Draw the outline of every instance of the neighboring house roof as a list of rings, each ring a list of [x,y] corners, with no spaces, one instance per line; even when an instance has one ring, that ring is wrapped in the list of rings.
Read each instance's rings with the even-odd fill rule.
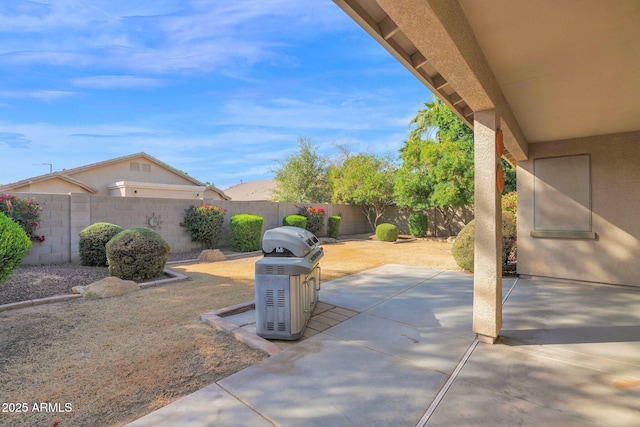
[[[42,175],[3,185],[0,186],[0,191],[8,191],[36,183],[54,179],[61,179],[86,190],[94,195],[97,191],[94,187],[72,176],[83,172],[130,160],[142,158],[180,176],[195,185],[204,187],[217,193],[225,200],[230,199],[222,190],[212,185],[208,185],[204,183],[144,152],[141,152],[115,158],[82,166]]]
[[[0,185],[0,191],[10,191],[13,189],[23,187],[40,182],[55,179],[60,179],[84,189],[90,193],[94,194],[98,191],[92,186],[74,178],[66,175],[66,171],[64,172],[55,172],[25,179],[23,180],[3,185]]]
[[[224,190],[225,194],[235,201],[268,201],[272,200],[272,193],[277,185],[274,179],[270,179],[266,180],[260,180],[245,182],[235,185]]]

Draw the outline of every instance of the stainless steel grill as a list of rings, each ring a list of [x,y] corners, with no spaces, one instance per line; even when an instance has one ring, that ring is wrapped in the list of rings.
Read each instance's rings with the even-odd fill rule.
[[[262,242],[263,258],[257,261],[255,267],[256,316],[256,330],[258,335],[270,339],[295,340],[301,337],[318,299],[318,292],[320,288],[320,268],[318,264],[323,255],[323,251],[316,236],[307,230],[297,227],[285,226],[265,231]]]

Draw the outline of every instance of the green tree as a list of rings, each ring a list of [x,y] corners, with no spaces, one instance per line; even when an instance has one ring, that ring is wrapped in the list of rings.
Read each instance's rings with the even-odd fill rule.
[[[298,150],[284,161],[279,162],[279,166],[274,168],[276,187],[273,192],[273,200],[278,201],[300,203],[325,203],[331,200],[331,188],[328,177],[328,160],[317,153],[317,148],[309,138],[298,138]]]
[[[468,140],[459,140],[440,142],[428,141],[420,157],[426,166],[433,184],[433,191],[430,198],[430,202],[440,213],[443,219],[445,227],[451,236],[453,232],[452,224],[457,215],[458,208],[474,203],[474,171],[473,142]]]
[[[452,233],[452,224],[458,208],[473,203],[474,180],[473,171],[473,132],[440,100],[430,103],[425,103],[425,108],[418,111],[410,123],[411,130],[409,139],[400,151],[400,157],[402,162],[394,188],[398,205],[413,212],[420,212],[434,206],[440,213],[448,231]],[[432,135],[436,128],[436,139],[422,139]]]
[[[421,159],[421,153],[426,142],[420,139],[411,139],[406,142],[404,147],[400,149],[400,155],[401,165],[397,171],[394,183],[395,200],[397,205],[402,208],[406,209],[413,213],[424,212],[432,206],[430,198],[433,192],[433,177],[429,172],[427,166]]]
[[[501,158],[501,163],[505,173],[505,186],[504,190],[502,194],[504,195],[512,192],[517,191],[516,170],[505,160]]]
[[[348,157],[342,164],[331,168],[330,177],[333,187],[333,201],[337,203],[348,203],[362,206],[364,212],[373,231],[376,228],[378,221],[387,209],[394,204],[394,197],[393,186],[396,169],[391,158],[362,153],[357,155]]]

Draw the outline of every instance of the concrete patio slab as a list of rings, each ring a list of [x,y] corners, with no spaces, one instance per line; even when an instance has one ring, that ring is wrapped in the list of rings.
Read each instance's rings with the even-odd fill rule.
[[[324,302],[336,305],[361,312],[366,310],[412,287],[441,273],[441,270],[395,265],[386,265],[375,269],[369,270],[365,274],[361,273],[352,275],[322,284],[319,298]]]
[[[446,375],[435,371],[421,368],[402,359],[365,348],[353,343],[319,334],[271,358],[220,381],[219,385],[258,412],[263,414],[276,425],[291,426],[350,426],[354,425],[371,426],[412,425],[446,380]]]
[[[640,289],[634,288],[583,283],[560,282],[547,279],[525,280],[521,279],[504,306],[505,327],[496,345],[479,344],[460,372],[453,385],[425,425],[575,425],[640,426]]]
[[[296,342],[276,342],[283,351],[137,421],[131,425],[180,426],[202,425],[353,426],[457,426],[516,425],[539,426],[635,426],[640,425],[640,289],[592,284],[509,278],[503,280],[503,294],[510,294],[503,308],[505,326],[496,345],[477,343],[471,331],[472,278],[467,274],[404,266],[390,265],[323,284],[314,324],[305,331],[306,339]],[[251,313],[245,312],[234,320],[245,324],[241,329],[256,332]]]
[[[216,384],[212,384],[167,406],[151,413],[127,425],[134,427],[177,426],[184,427],[225,426],[235,427],[254,426],[271,426],[273,425]]]
[[[420,327],[384,318],[368,313],[364,313],[334,327],[326,333],[337,338],[348,341],[354,344],[402,359],[417,366],[449,374],[455,367],[461,356],[469,346],[472,338],[452,335],[436,328],[426,327]]]

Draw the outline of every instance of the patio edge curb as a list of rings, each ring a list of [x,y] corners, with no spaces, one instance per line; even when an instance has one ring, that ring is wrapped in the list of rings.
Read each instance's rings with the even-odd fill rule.
[[[275,344],[250,332],[235,324],[224,319],[224,317],[246,311],[255,309],[255,301],[249,301],[247,302],[238,304],[201,315],[200,319],[209,324],[218,330],[227,334],[233,337],[237,340],[247,345],[251,348],[262,352],[270,356],[280,353],[281,349]]]

